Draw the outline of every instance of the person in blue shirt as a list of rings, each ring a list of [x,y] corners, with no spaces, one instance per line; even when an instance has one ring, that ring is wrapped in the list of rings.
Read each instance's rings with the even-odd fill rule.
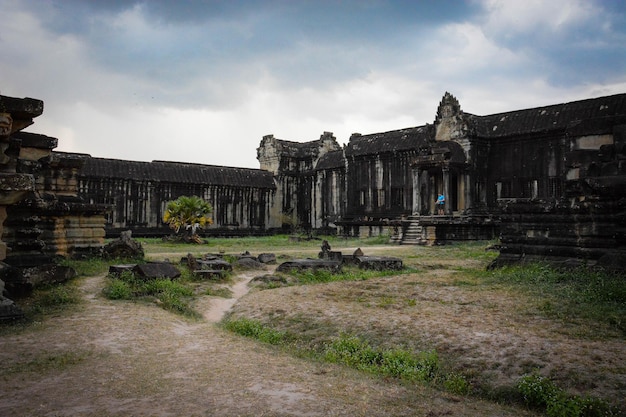
[[[438,215],[444,215],[445,199],[444,195],[443,194],[439,194],[436,203]]]

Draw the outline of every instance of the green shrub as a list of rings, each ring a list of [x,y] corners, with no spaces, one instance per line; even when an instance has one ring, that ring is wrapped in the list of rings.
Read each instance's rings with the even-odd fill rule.
[[[174,281],[164,278],[147,280],[143,280],[137,277],[131,272],[125,271],[115,278],[111,278],[102,291],[108,299],[123,299],[127,300],[138,299],[156,300],[159,305],[163,308],[189,317],[198,318],[202,316],[190,306],[188,299],[193,296],[193,289],[182,281]]]
[[[449,392],[459,395],[468,395],[471,391],[471,385],[463,375],[455,373],[451,373],[446,376],[444,383],[444,388]]]
[[[133,298],[133,293],[131,287],[128,282],[117,278],[113,278],[107,284],[103,290],[103,292],[107,298],[114,300],[119,300],[123,299],[127,300]]]
[[[525,402],[532,407],[543,408],[547,406],[559,393],[560,391],[550,379],[536,374],[531,374],[522,376],[517,384],[517,388],[523,397]]]
[[[540,376],[536,374],[524,375],[518,382],[517,388],[522,395],[527,405],[536,408],[546,410],[546,415],[550,417],[609,417],[618,415],[617,411],[607,403],[600,399],[589,397],[570,396],[552,382],[548,378]]]
[[[74,286],[70,284],[52,285],[36,291],[36,297],[40,304],[49,307],[76,304],[80,302],[80,298]]]

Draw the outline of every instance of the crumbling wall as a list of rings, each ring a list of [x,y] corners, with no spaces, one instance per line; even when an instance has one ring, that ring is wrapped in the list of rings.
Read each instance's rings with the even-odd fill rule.
[[[622,122],[623,117],[601,124],[590,123],[585,127],[576,126],[569,129],[561,142],[561,167],[562,191],[559,198],[543,199],[539,198],[513,199],[503,201],[502,230],[502,249],[496,265],[517,262],[542,261],[570,265],[597,265],[626,271],[626,124],[612,124]]]
[[[328,185],[318,174],[318,164],[326,155],[342,150],[331,132],[324,132],[318,140],[302,143],[277,139],[272,135],[264,136],[257,151],[257,156],[261,169],[272,172],[275,178],[277,190],[275,204],[270,210],[272,214],[278,218],[283,229],[292,229],[296,228],[302,231],[308,231],[328,224],[328,217],[318,199],[327,198],[326,194],[321,195],[322,188]]]

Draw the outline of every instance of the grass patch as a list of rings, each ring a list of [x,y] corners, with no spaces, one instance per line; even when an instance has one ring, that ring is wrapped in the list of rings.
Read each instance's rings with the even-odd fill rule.
[[[342,272],[336,273],[321,269],[315,270],[293,270],[288,274],[295,278],[295,283],[304,285],[309,284],[314,284],[344,281],[362,281],[380,277],[394,276],[404,274],[415,273],[416,269],[406,268],[401,271],[393,270],[378,271],[376,270],[366,270],[355,267],[343,267]]]
[[[69,310],[76,307],[81,304],[82,300],[75,281],[72,280],[67,282],[42,285],[34,289],[31,295],[19,300],[18,304],[23,311],[25,316],[25,320],[20,320],[14,324],[23,324],[41,320],[43,317]]]
[[[421,352],[414,352],[401,348],[386,348],[376,347],[358,336],[343,334],[338,337],[332,337],[325,341],[313,340],[301,332],[295,333],[277,330],[256,320],[245,318],[227,318],[222,321],[223,328],[243,336],[255,339],[268,344],[285,348],[297,356],[304,356],[325,362],[339,364],[382,377],[396,378],[407,381],[429,384],[457,394],[467,394],[470,390],[470,385],[464,377],[457,373],[444,374],[441,368],[437,352],[433,350]]]
[[[219,238],[209,237],[205,239],[206,243],[202,244],[191,244],[168,242],[158,238],[138,238],[142,244],[146,253],[153,254],[177,252],[184,254],[190,252],[195,255],[205,253],[242,253],[247,250],[251,252],[259,249],[265,252],[288,250],[293,250],[294,246],[304,251],[319,251],[322,241],[326,239],[334,250],[340,250],[341,248],[367,246],[387,244],[389,240],[389,236],[383,236],[367,238],[346,238],[335,236],[317,236],[312,239],[303,238],[295,244],[290,240],[291,236],[283,234],[270,236],[235,238]]]
[[[49,353],[43,354],[31,360],[23,362],[16,362],[7,364],[3,371],[4,376],[13,374],[30,372],[40,374],[52,370],[61,370],[66,369],[83,361],[87,358],[88,354],[79,352],[64,352],[60,353]]]
[[[71,267],[76,271],[78,276],[93,276],[105,273],[107,273],[110,265],[122,264],[140,263],[144,261],[133,259],[106,259],[99,257],[94,257],[92,258],[76,260],[72,259],[64,259],[59,262],[60,265]]]
[[[216,288],[211,287],[204,290],[204,295],[213,296],[224,298],[232,298],[233,294],[233,292],[228,288],[224,287],[220,287]]]
[[[286,332],[277,331],[263,325],[258,321],[242,318],[244,319],[228,320],[224,322],[223,327],[228,330],[243,336],[256,339],[262,342],[274,345],[282,345],[286,343],[288,339]]]
[[[190,318],[200,318],[201,314],[194,310],[191,304],[194,293],[193,289],[186,279],[181,279],[176,281],[163,278],[148,280],[144,280],[135,276],[134,274],[125,271],[117,277],[112,277],[106,284],[103,290],[104,295],[109,299],[118,300],[134,300],[150,302],[154,302],[166,310],[174,312]]]
[[[411,381],[430,382],[434,380],[439,370],[439,360],[436,351],[422,352],[415,354],[406,350],[397,348],[391,349],[382,349],[373,347],[367,342],[354,335],[343,335],[325,346],[322,357],[326,362],[339,363],[360,370],[377,375],[398,378]]]
[[[566,321],[573,321],[577,319],[591,320],[608,326],[626,335],[626,276],[619,274],[585,268],[579,268],[571,270],[559,270],[543,264],[536,263],[527,265],[506,267],[492,271],[481,271],[476,273],[485,277],[487,282],[508,284],[522,290],[534,298],[537,310],[548,317]]]
[[[591,397],[584,397],[568,395],[547,378],[534,374],[529,374],[522,377],[518,382],[516,387],[526,404],[531,407],[538,410],[545,411],[546,415],[550,417],[605,417],[618,416],[619,412],[603,400]]]

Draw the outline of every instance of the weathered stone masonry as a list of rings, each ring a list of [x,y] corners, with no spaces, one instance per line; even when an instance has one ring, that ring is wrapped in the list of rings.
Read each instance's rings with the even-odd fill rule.
[[[182,196],[198,196],[212,203],[214,224],[211,229],[212,234],[265,233],[272,227],[271,209],[276,192],[276,186],[271,172],[258,170],[161,161],[141,162],[87,157],[87,161],[79,174],[79,188],[81,195],[91,204],[106,204],[111,207],[106,220],[107,233],[112,236],[117,235],[124,230],[132,230],[134,235],[154,236],[170,234],[171,230],[162,221],[167,202]]]
[[[367,135],[353,134],[346,145],[340,146],[330,132],[324,132],[318,140],[301,143],[265,136],[257,150],[261,170],[254,170],[161,162],[143,163],[90,158],[79,174],[80,192],[93,203],[115,205],[115,210],[107,220],[107,233],[129,228],[141,233],[163,233],[167,231],[160,221],[165,202],[181,195],[199,195],[215,206],[214,224],[208,233],[269,232],[282,227],[286,216],[292,216],[298,225],[307,230],[337,230],[343,234],[374,235],[396,230],[392,240],[402,243],[438,243],[452,240],[489,239],[501,234],[502,248],[500,263],[539,259],[557,260],[576,259],[581,262],[619,264],[625,252],[626,116],[626,94],[617,95],[483,116],[464,112],[456,98],[447,92],[439,104],[433,124]],[[445,215],[436,215],[435,199],[440,192],[446,196]]]

